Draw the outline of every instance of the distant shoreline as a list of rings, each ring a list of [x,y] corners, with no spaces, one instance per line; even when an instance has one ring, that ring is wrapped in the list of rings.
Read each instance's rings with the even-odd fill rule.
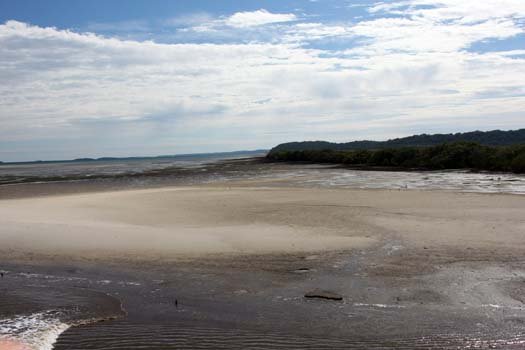
[[[268,150],[262,149],[256,150],[246,150],[226,152],[196,153],[181,154],[169,155],[147,156],[114,157],[107,157],[89,158],[91,157],[60,160],[43,160],[21,161],[0,161],[0,166],[5,165],[20,165],[62,163],[87,162],[121,161],[155,159],[178,159],[193,158],[214,157],[218,157],[249,154],[264,154],[268,152]]]

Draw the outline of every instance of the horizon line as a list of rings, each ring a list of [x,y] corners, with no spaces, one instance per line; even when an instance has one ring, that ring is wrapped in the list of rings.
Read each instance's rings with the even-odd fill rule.
[[[15,164],[49,163],[62,163],[80,161],[88,162],[95,161],[113,160],[138,159],[172,158],[179,157],[185,157],[205,155],[215,155],[226,154],[245,153],[266,152],[270,149],[255,149],[253,150],[222,151],[216,152],[209,152],[187,153],[164,155],[142,156],[128,156],[116,157],[112,156],[92,157],[82,157],[70,159],[58,159],[38,160],[16,161],[0,161],[0,165]]]

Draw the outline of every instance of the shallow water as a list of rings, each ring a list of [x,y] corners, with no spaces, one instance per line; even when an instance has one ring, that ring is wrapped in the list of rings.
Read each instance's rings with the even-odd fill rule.
[[[83,162],[6,165],[0,166],[0,184],[4,191],[7,185],[22,183],[39,183],[83,186],[88,185],[117,189],[128,188],[141,188],[154,186],[187,185],[262,180],[268,185],[283,186],[370,189],[425,190],[438,190],[462,192],[525,194],[525,175],[506,173],[477,173],[466,171],[382,171],[349,169],[327,165],[276,163],[266,163],[260,159],[248,158],[235,160],[224,158],[200,157],[196,159],[147,159]]]
[[[279,173],[274,175],[270,174],[263,175],[267,178],[272,177],[285,179],[294,184],[303,186],[334,187],[368,189],[398,189],[437,190],[488,193],[502,193],[525,194],[525,175],[494,173],[476,173],[465,171],[377,171],[365,170],[337,169],[326,167],[319,167]]]
[[[490,349],[522,349],[525,345],[525,335],[522,322],[524,310],[500,305],[479,305],[453,306],[412,303],[402,304],[382,304],[355,302],[350,299],[339,302],[329,302],[318,300],[306,300],[300,295],[302,277],[291,277],[295,282],[284,290],[279,286],[270,289],[271,301],[259,294],[242,294],[231,298],[220,286],[225,282],[222,274],[216,276],[208,271],[199,273],[174,269],[168,276],[179,276],[169,284],[163,279],[143,280],[143,275],[132,273],[139,279],[131,280],[110,269],[88,272],[47,273],[35,267],[33,272],[12,272],[4,279],[1,292],[4,297],[0,303],[0,337],[25,343],[31,350],[146,349],[152,350],[171,349]],[[129,316],[106,322],[93,322],[113,315],[122,315],[117,300],[101,292],[91,292],[92,288],[109,292],[122,299],[129,308]],[[266,278],[257,271],[243,277],[247,289],[254,290],[256,285],[264,286]],[[182,301],[177,308],[165,300],[175,295]],[[320,272],[320,278],[327,281],[335,277]],[[346,262],[345,269],[352,269],[354,258]],[[21,313],[6,318],[15,309]],[[358,277],[353,275],[353,284],[359,284]],[[162,277],[153,273],[150,278]]]
[[[58,336],[72,326],[89,323],[116,317],[123,315],[120,301],[106,294],[81,288],[59,286],[53,287],[47,283],[53,283],[51,279],[42,284],[42,277],[38,275],[20,273],[18,274],[9,274],[9,278],[3,278],[0,285],[0,335],[0,346],[3,341],[22,345],[23,349],[38,350],[51,350]]]
[[[520,334],[504,339],[493,339],[485,337],[470,337],[463,334],[437,334],[430,336],[368,338],[364,337],[356,337],[350,338],[326,336],[322,337],[275,332],[265,332],[254,330],[232,329],[205,327],[190,327],[183,325],[167,325],[135,324],[127,322],[117,322],[112,324],[100,325],[91,325],[80,330],[72,329],[64,334],[54,348],[58,350],[107,349],[127,349],[131,350],[146,349],[152,350],[171,349],[412,349],[487,349],[491,348],[508,349],[522,349],[525,344],[525,334]]]
[[[0,184],[46,181],[75,180],[102,177],[106,178],[129,175],[150,174],[151,172],[160,171],[167,169],[177,170],[178,169],[196,169],[205,165],[220,161],[231,159],[240,159],[248,157],[254,157],[254,152],[244,154],[239,152],[232,155],[216,154],[188,156],[175,156],[152,158],[120,159],[88,161],[40,162],[41,163],[12,163],[0,164]],[[258,155],[265,155],[256,153]]]

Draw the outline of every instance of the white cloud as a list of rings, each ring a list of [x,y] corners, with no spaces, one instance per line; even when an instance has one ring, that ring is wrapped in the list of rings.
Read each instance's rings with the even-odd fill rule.
[[[467,48],[473,43],[486,39],[502,39],[514,36],[524,32],[510,19],[492,19],[471,25],[466,25],[455,23],[449,23],[443,24],[418,17],[416,18],[383,18],[359,23],[351,28],[353,35],[370,38],[368,48],[375,53],[387,51],[403,51],[416,53],[423,52],[452,52]]]
[[[248,12],[238,12],[225,19],[225,24],[233,27],[240,28],[263,25],[267,24],[288,22],[297,20],[297,17],[293,13],[286,14],[276,13],[272,13],[264,9]]]
[[[469,48],[474,43],[489,39],[504,39],[525,33],[525,1],[517,0],[487,1],[467,0],[463,1],[451,0],[408,0],[383,3],[376,3],[367,9],[375,16],[356,23],[340,23],[336,25],[323,23],[299,23],[288,28],[286,38],[290,41],[301,42],[331,38],[347,38],[359,40],[359,44],[353,53],[373,55],[402,51],[407,53],[452,52]]]
[[[352,27],[352,31],[355,35],[369,38],[367,47],[357,49],[363,52],[368,51],[369,55],[392,51],[403,51],[416,53],[425,52],[454,52],[465,49],[474,43],[487,39],[506,39],[525,32],[524,27],[519,20],[525,18],[525,2],[520,0],[485,1],[469,0],[460,1],[454,0],[410,0],[385,3],[378,3],[369,8],[369,12],[378,15],[395,15],[391,17],[380,17],[375,19],[363,21]]]
[[[490,19],[497,18],[521,16],[525,16],[525,3],[520,0],[503,0],[493,1],[489,0],[485,1],[467,0],[458,1],[456,0],[411,0],[407,1],[398,1],[386,4],[379,4],[370,8],[370,12],[393,12],[406,15],[419,16],[434,20],[460,19],[464,23],[473,23]]]
[[[260,9],[255,11],[237,12],[229,16],[222,16],[217,18],[196,17],[200,20],[189,23],[187,27],[182,29],[183,32],[208,33],[206,34],[219,33],[223,34],[229,32],[246,35],[246,30],[253,30],[261,32],[261,30],[267,29],[266,26],[272,24],[277,25],[297,21],[298,19],[296,15],[292,13],[272,13],[264,9]],[[182,22],[182,20],[178,18],[177,22]]]
[[[302,42],[306,41],[319,40],[332,37],[350,37],[355,35],[351,31],[350,27],[342,25],[328,25],[321,23],[309,22],[311,23],[299,23],[288,28],[283,39],[288,42]]]

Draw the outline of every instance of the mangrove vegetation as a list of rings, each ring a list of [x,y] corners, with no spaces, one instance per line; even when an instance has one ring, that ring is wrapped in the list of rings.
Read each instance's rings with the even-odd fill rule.
[[[341,150],[335,149],[306,149],[296,150],[292,149],[274,148],[268,153],[267,158],[272,161],[297,161],[341,164],[359,167],[384,167],[389,168],[412,169],[442,170],[447,169],[468,169],[482,171],[525,173],[525,144],[508,146],[492,146],[484,145],[474,142],[459,141],[431,146],[384,148],[376,149]]]

